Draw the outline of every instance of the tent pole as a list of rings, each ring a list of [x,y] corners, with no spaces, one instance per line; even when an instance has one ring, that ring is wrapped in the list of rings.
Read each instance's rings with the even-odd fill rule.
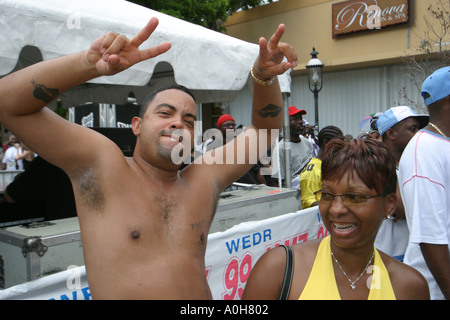
[[[284,137],[285,167],[285,171],[284,175],[285,179],[284,186],[287,188],[292,188],[292,182],[290,178],[291,167],[291,163],[290,159],[291,153],[290,131],[288,110],[289,100],[290,93],[282,93],[283,97],[284,107],[284,126],[283,124]]]

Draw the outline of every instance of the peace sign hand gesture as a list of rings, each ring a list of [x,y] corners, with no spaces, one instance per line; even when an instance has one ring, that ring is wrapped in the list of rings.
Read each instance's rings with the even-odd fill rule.
[[[153,58],[168,51],[171,47],[171,42],[166,42],[151,48],[143,50],[139,50],[139,46],[150,37],[158,25],[159,21],[154,16],[148,23],[136,36],[131,39],[119,34],[113,32],[109,32],[95,40],[87,52],[87,59],[88,63],[95,66],[99,76],[108,75],[113,75],[127,69],[135,64],[148,59]]]
[[[285,31],[285,24],[280,24],[276,31],[268,41],[263,37],[259,39],[260,53],[254,65],[253,71],[257,78],[262,79],[271,79],[276,76],[283,74],[286,70],[296,67],[298,63],[297,56],[293,47],[286,43],[280,41]],[[282,62],[286,56],[287,62]]]

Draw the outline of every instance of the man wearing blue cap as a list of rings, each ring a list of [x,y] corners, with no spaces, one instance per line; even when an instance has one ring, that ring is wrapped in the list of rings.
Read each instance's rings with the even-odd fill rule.
[[[430,290],[430,299],[450,299],[450,254],[449,250],[450,236],[450,112],[450,66],[438,70],[425,80],[422,87],[422,94],[430,115],[428,126],[418,132],[410,141],[404,151],[400,161],[399,172],[399,184],[405,210],[410,236],[404,262],[417,269],[427,280]]]
[[[405,148],[414,135],[428,124],[429,119],[429,115],[418,114],[408,106],[398,106],[391,108],[382,114],[378,119],[376,125],[383,142],[394,157],[396,162],[398,175],[398,167],[401,156]],[[388,219],[384,220],[378,232],[375,244],[377,248],[399,260],[403,261],[408,242],[409,234],[408,227],[405,218],[404,208],[399,188],[397,187],[397,207],[394,213]]]

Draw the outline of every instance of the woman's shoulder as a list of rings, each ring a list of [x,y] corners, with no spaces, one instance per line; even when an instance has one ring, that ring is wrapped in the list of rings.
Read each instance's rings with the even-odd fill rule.
[[[279,246],[264,253],[257,261],[251,272],[242,299],[277,299],[280,292],[286,268],[286,257],[287,255],[285,247]],[[294,253],[294,273],[296,281],[293,284],[293,290],[297,281],[305,266],[309,265],[308,260],[314,258],[320,240],[314,240],[303,243],[297,244],[291,246]]]
[[[318,239],[291,245],[294,253],[294,257],[305,258],[311,257],[314,258],[316,254],[319,245],[322,239]],[[275,262],[286,257],[286,250],[283,246],[279,246],[264,253],[260,260],[266,264],[270,264],[271,262]]]
[[[420,272],[408,265],[397,260],[382,252],[379,252],[385,266],[389,274],[390,280],[396,296],[397,300],[416,300],[414,299],[424,300],[429,299],[429,291],[427,282]]]
[[[305,242],[293,245],[292,247],[296,256],[299,255],[303,257],[308,259],[315,258],[319,245],[323,239],[315,239],[317,240],[312,240]]]
[[[281,246],[269,250],[260,257],[251,270],[242,298],[244,300],[250,299],[251,300],[273,300],[278,299],[280,292],[286,266],[286,250]]]

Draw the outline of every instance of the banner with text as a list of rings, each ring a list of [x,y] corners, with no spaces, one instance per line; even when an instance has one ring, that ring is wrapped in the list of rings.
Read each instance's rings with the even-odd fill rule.
[[[237,225],[227,231],[210,235],[206,255],[206,272],[214,300],[231,300],[240,299],[251,271],[257,260],[267,251],[280,245],[290,245],[324,237],[327,231],[322,221],[317,207],[315,207],[261,221],[248,222]]]

